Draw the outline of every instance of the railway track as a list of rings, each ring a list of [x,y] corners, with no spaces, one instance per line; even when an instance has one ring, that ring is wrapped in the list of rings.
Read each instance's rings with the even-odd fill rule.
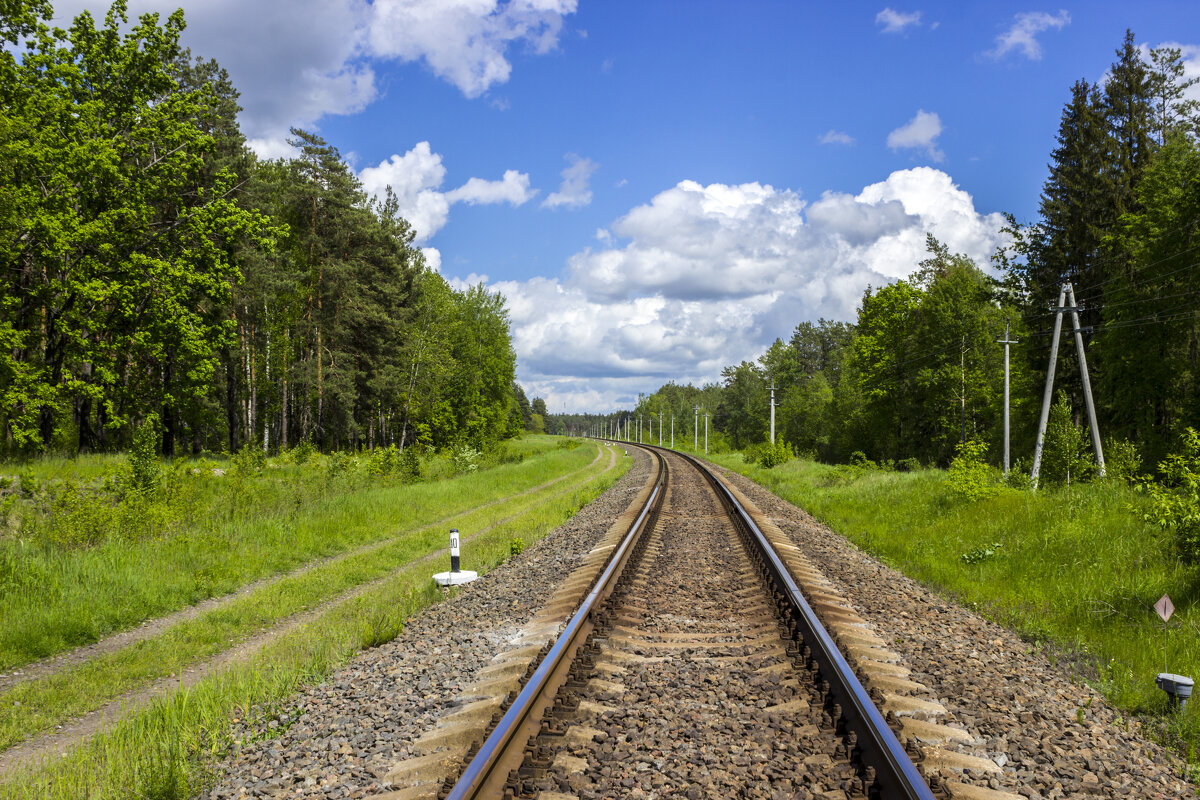
[[[935,795],[875,705],[893,698],[874,685],[874,699],[860,683],[833,637],[857,649],[860,667],[882,644],[837,605],[840,598],[809,585],[808,594],[839,627],[827,632],[796,581],[805,568],[794,548],[753,518],[736,494],[698,463],[672,451],[656,451],[660,472],[613,534],[565,584],[560,594],[582,596],[565,623],[554,624],[566,597],[528,628],[532,642],[550,626],[562,629],[514,674],[520,659],[498,661],[495,681],[475,692],[510,690],[503,696],[466,704],[477,723],[491,710],[484,730],[450,726],[425,741],[431,755],[409,761],[390,776],[396,786],[409,786],[389,798],[435,797],[428,780],[436,764],[449,773],[435,789],[438,798],[543,797],[619,797],[642,794],[689,797],[831,797],[932,798],[947,795],[940,785]],[[457,759],[448,744],[468,741],[473,744]],[[897,672],[884,677],[903,685],[904,677]]]

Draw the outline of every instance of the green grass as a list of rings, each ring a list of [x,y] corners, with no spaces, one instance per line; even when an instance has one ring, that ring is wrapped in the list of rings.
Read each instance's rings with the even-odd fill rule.
[[[156,636],[39,680],[29,681],[0,694],[0,750],[74,717],[97,708],[106,702],[223,651],[232,644],[365,583],[382,578],[403,565],[447,547],[447,529],[451,523],[462,531],[465,562],[469,568],[476,563],[479,538],[486,543],[490,528],[506,528],[508,518],[535,516],[539,507],[569,496],[604,472],[607,458],[567,481],[481,509],[471,510],[440,524],[409,531],[369,549],[321,564],[300,574],[286,576],[194,618],[180,622]],[[430,572],[445,566],[440,563],[425,568]]]
[[[597,452],[592,446],[567,449],[554,446],[554,437],[533,437],[519,445],[526,458],[448,480],[405,485],[356,473],[327,479],[323,458],[302,465],[279,464],[239,483],[233,476],[187,475],[176,500],[149,508],[163,517],[159,529],[146,539],[113,535],[94,547],[61,547],[45,541],[45,537],[14,535],[0,537],[0,670],[7,670],[76,647],[208,598],[225,595],[244,585],[462,513],[470,508],[505,498],[587,466]],[[74,480],[93,473],[98,459],[80,459],[80,474],[67,474],[63,458],[26,465],[42,480]],[[55,524],[54,515],[69,517],[90,509],[109,515],[109,507],[86,499],[77,507],[53,508],[39,517],[35,507],[27,511],[27,528]],[[137,515],[141,509],[120,507],[113,514]],[[59,519],[60,528],[72,521]]]
[[[7,781],[0,789],[0,798],[102,798],[147,797],[182,798],[194,795],[210,777],[213,761],[230,747],[233,722],[249,713],[292,719],[285,709],[287,696],[327,675],[364,647],[390,640],[402,629],[404,618],[442,596],[432,588],[429,564],[404,563],[402,550],[392,553],[383,572],[390,575],[361,596],[337,603],[313,622],[276,639],[247,663],[232,666],[199,682],[196,686],[159,700],[72,752],[71,757],[32,769]],[[464,558],[483,574],[510,556],[510,541],[519,537],[531,545],[613,484],[630,464],[622,458],[614,471],[602,472],[606,462],[588,472],[592,477],[580,486],[575,480],[530,497],[522,507],[464,545]],[[162,644],[143,643],[168,655],[171,645],[186,646],[191,637],[164,637]],[[445,547],[444,531],[438,530],[432,548]],[[209,620],[201,634],[217,632],[216,620]]]
[[[1144,522],[1145,497],[1123,485],[1093,483],[1033,492],[1004,489],[992,497],[971,502],[956,501],[940,469],[905,473],[835,467],[795,460],[769,470],[745,464],[738,453],[713,456],[711,460],[748,476],[781,497],[801,507],[883,561],[1023,635],[1034,647],[1044,643],[1051,658],[1067,658],[1067,665],[1128,713],[1158,715],[1167,711],[1166,697],[1154,684],[1154,676],[1163,670],[1163,624],[1151,607],[1166,592],[1177,608],[1169,626],[1168,670],[1200,678],[1200,568],[1179,562],[1170,535]],[[1200,720],[1192,705],[1182,719],[1170,719],[1171,735],[1195,742]]]

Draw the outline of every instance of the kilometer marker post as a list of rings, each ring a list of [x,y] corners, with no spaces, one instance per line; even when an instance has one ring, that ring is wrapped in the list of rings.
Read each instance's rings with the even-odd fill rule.
[[[440,586],[447,587],[468,583],[478,578],[478,572],[460,569],[460,539],[458,529],[450,529],[450,543],[451,571],[438,573],[433,576],[433,580]]]

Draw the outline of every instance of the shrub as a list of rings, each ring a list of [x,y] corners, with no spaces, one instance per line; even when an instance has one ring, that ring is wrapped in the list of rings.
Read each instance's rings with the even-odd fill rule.
[[[1022,490],[1030,488],[1030,475],[1028,471],[1025,467],[1025,463],[1023,459],[1017,459],[1011,466],[1009,471],[1004,480],[1005,484],[1010,488]]]
[[[510,540],[509,547],[510,556],[516,556],[521,554],[524,550],[526,546],[524,540],[518,537]]]
[[[452,459],[453,471],[455,475],[469,473],[473,472],[477,469],[480,452],[474,448],[468,445],[462,445],[453,452]]]
[[[1095,463],[1090,459],[1088,437],[1081,426],[1076,424],[1073,418],[1070,404],[1065,393],[1061,391],[1050,412],[1044,441],[1042,466],[1039,481],[1048,485],[1069,486],[1072,481],[1081,482],[1089,480],[1095,474]]]
[[[792,453],[790,447],[782,442],[778,442],[773,446],[767,443],[760,445],[759,463],[766,469],[770,469],[781,464],[785,463],[792,458]]]
[[[1110,440],[1104,447],[1104,451],[1106,466],[1106,478],[1131,483],[1135,482],[1139,475],[1141,464],[1141,458],[1136,445],[1126,439]]]
[[[316,452],[316,447],[310,440],[306,439],[300,442],[290,450],[291,460],[298,465],[302,465],[308,461]]]
[[[896,471],[907,472],[915,472],[921,469],[921,463],[917,458],[911,457],[898,460],[895,465]]]
[[[352,471],[357,462],[354,457],[347,453],[340,451],[336,451],[330,454],[327,466],[327,475],[332,479]]]
[[[1150,493],[1151,509],[1144,518],[1166,529],[1175,531],[1177,545],[1182,556],[1190,562],[1200,561],[1200,434],[1194,428],[1187,428],[1182,435],[1180,452],[1169,456],[1158,466],[1163,478],[1162,484],[1146,481],[1139,487]]]
[[[996,470],[984,461],[988,446],[979,440],[971,440],[959,444],[956,449],[956,455],[950,465],[948,472],[948,484],[952,492],[960,498],[969,502],[993,495],[998,491],[998,475]]]
[[[855,451],[851,453],[849,460],[850,465],[856,467],[864,469],[874,469],[878,467],[875,462],[867,458],[863,451]]]
[[[161,468],[157,458],[158,419],[156,415],[151,415],[139,425],[134,434],[133,446],[129,454],[127,463],[130,488],[145,498],[151,498],[157,493],[161,477]]]
[[[267,460],[266,455],[260,446],[252,442],[242,447],[232,458],[232,470],[236,475],[245,476],[255,475],[261,472],[266,466]]]
[[[394,444],[387,447],[379,447],[372,451],[366,465],[366,472],[371,475],[384,476],[390,475],[397,468],[399,461],[399,452]]]
[[[398,459],[398,465],[397,469],[401,481],[405,483],[414,483],[419,481],[422,477],[420,459],[415,445],[410,445],[400,452]]]

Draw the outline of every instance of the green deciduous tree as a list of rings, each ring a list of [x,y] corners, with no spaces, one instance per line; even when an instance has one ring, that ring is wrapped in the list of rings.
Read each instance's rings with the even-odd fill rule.
[[[103,439],[106,432],[161,408],[171,409],[209,391],[221,344],[231,332],[219,312],[240,273],[229,254],[247,239],[265,247],[274,232],[267,219],[242,208],[230,197],[235,179],[228,172],[206,173],[204,160],[214,141],[197,121],[211,117],[216,98],[209,87],[181,90],[172,67],[179,59],[183,16],[178,11],[161,24],[158,15],[144,15],[125,33],[125,2],[116,2],[99,28],[86,12],[66,31],[52,30],[26,10],[6,18],[9,39],[17,29],[30,38],[20,61],[5,54],[0,151],[7,187],[2,204],[3,294],[6,298],[0,336],[6,338],[2,413],[7,434],[16,445],[49,446],[57,430],[75,420],[84,442]]]

